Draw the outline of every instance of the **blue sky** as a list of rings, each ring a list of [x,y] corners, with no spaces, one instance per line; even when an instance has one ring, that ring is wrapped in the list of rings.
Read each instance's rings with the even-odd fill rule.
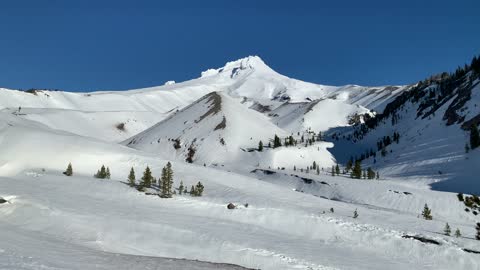
[[[169,80],[182,81],[198,77],[202,70],[223,66],[225,62],[252,55],[259,55],[272,68],[285,75],[307,81],[333,85],[355,84],[368,85],[403,84],[415,82],[434,73],[453,70],[458,66],[470,61],[473,56],[480,54],[480,0],[449,1],[411,0],[395,1],[266,1],[117,1],[52,1],[20,0],[0,3],[0,87],[15,88],[54,88],[71,91],[118,90],[160,85]]]

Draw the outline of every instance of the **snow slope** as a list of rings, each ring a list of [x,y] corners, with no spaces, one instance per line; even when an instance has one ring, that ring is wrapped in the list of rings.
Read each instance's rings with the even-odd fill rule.
[[[275,134],[279,136],[285,136],[286,132],[271,123],[267,117],[255,111],[242,106],[238,101],[221,92],[212,92],[180,111],[175,113],[170,117],[122,143],[133,148],[154,153],[168,153],[169,159],[185,160],[191,148],[195,149],[193,161],[200,164],[205,163],[227,163],[249,154],[245,149],[258,147],[259,140],[266,143],[273,138]],[[175,140],[178,140],[179,149],[174,148]]]
[[[320,99],[332,99],[347,111],[351,111],[349,104],[366,106],[370,109],[381,110],[387,101],[401,93],[405,87],[363,87],[350,85],[340,87],[319,85],[295,80],[279,74],[266,65],[258,56],[252,56],[228,63],[224,67],[203,72],[201,78],[179,83],[168,83],[162,86],[124,91],[109,91],[86,93],[72,93],[59,91],[33,90],[27,92],[4,89],[0,89],[0,110],[15,112],[28,119],[37,121],[53,128],[112,142],[120,142],[150,127],[166,118],[173,112],[183,108],[207,94],[213,92],[223,92],[232,97],[239,97],[238,101],[248,107],[256,104],[272,109],[288,102],[309,102]],[[121,123],[125,123],[125,129],[122,133],[115,127]],[[297,121],[283,125],[298,125]],[[330,127],[326,121],[321,127]],[[343,123],[344,119],[338,120]]]
[[[272,70],[258,57],[249,57],[225,64],[223,68],[205,71],[199,79],[152,88],[118,92],[72,93],[50,91],[24,92],[0,89],[0,197],[9,201],[0,205],[0,268],[5,269],[166,269],[300,269],[480,269],[480,255],[465,250],[480,251],[479,241],[474,240],[474,224],[479,221],[478,215],[466,211],[455,193],[430,190],[428,184],[447,192],[462,186],[467,194],[475,191],[474,172],[480,158],[478,151],[464,152],[464,145],[468,134],[456,125],[445,126],[444,114],[453,100],[441,105],[435,114],[422,118],[417,115],[418,103],[408,102],[397,111],[393,122],[387,117],[373,130],[352,141],[347,139],[359,126],[351,126],[352,117],[363,123],[362,114],[374,115],[412,87],[363,87],[353,85],[338,87],[310,84],[285,77]],[[135,169],[138,180],[147,164],[157,178],[168,160],[173,164],[175,188],[181,181],[188,187],[200,181],[206,186],[203,197],[192,197],[185,194],[166,199],[140,192],[124,183],[131,167]],[[347,175],[329,176],[331,166],[376,146],[376,140],[394,131],[401,133],[400,143],[388,146],[387,156],[365,159],[361,165],[380,171],[381,179],[373,181],[350,179]],[[310,138],[321,130],[329,141],[302,142],[294,146],[270,148],[267,144],[276,133],[283,141],[288,136]],[[458,110],[467,120],[479,114],[479,87],[474,83],[471,100]],[[110,168],[112,180],[99,180],[92,176],[103,164]],[[443,229],[447,221],[453,230],[460,229],[463,237],[444,236]],[[426,203],[432,208],[433,220],[422,220],[420,213]],[[434,240],[439,244],[423,243],[403,236],[416,236]],[[61,174],[70,161],[75,174],[70,178]],[[190,151],[194,149],[193,164],[184,162]],[[304,170],[314,162],[320,166],[321,170]],[[262,152],[256,150],[261,139],[265,146]],[[237,204],[237,209],[227,210],[227,203]],[[360,216],[353,217],[355,209]],[[174,148],[177,138],[179,149]]]

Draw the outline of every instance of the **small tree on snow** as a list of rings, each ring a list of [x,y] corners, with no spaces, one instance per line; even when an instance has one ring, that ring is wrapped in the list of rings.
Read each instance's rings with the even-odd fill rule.
[[[336,164],[335,171],[336,174],[339,175],[340,175],[340,169],[338,164]]]
[[[196,191],[194,186],[192,185],[189,193],[190,193],[191,196],[196,196]]]
[[[476,236],[476,240],[480,240],[480,223],[477,223],[476,226],[476,232],[477,230]]]
[[[204,188],[203,184],[199,181],[196,186],[195,189],[195,194],[196,192],[195,196],[202,196],[203,194]]]
[[[179,195],[182,195],[183,189],[184,191],[184,186],[183,181],[180,182],[179,191]]]
[[[451,232],[451,229],[448,223],[446,223],[444,230],[445,235],[450,236]]]
[[[258,147],[258,151],[262,152],[263,150],[263,143],[260,139]]]
[[[108,166],[106,169],[106,171],[105,178],[108,179],[110,179],[111,176],[110,171]]]
[[[73,169],[71,163],[69,163],[65,172],[62,173],[67,176],[72,176],[73,174]]]
[[[147,166],[143,174],[141,185],[141,188],[149,188],[151,187],[152,179],[153,178],[152,175],[150,168]]]
[[[455,237],[457,237],[457,238],[461,237],[461,233],[459,229],[457,228],[455,232]]]
[[[353,218],[356,218],[354,219],[358,218],[358,213],[356,208],[353,214]]]
[[[134,168],[132,167],[128,176],[128,181],[130,186],[133,187],[135,186],[135,175]]]
[[[430,210],[428,206],[426,203],[422,212],[422,215],[424,219],[428,220],[432,220],[431,209]]]

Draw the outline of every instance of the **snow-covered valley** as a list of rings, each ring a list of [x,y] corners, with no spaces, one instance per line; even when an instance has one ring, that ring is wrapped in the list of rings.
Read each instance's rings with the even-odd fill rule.
[[[480,241],[475,239],[480,204],[471,195],[480,193],[480,185],[475,172],[480,161],[480,153],[469,141],[469,125],[480,120],[480,79],[474,65],[463,74],[431,80],[424,85],[366,87],[351,85],[335,87],[307,83],[280,75],[269,67],[258,56],[251,56],[202,73],[200,78],[146,89],[81,93],[42,90],[24,91],[0,89],[0,197],[6,201],[0,204],[0,269],[391,269],[480,269]],[[169,199],[156,195],[163,186],[143,186],[142,175],[147,165],[157,181],[168,162],[172,163],[174,195]],[[189,190],[200,181],[205,188],[201,196],[187,193],[179,186],[181,182]],[[348,163],[353,156],[361,166],[360,179],[356,179]],[[92,176],[103,165],[108,166],[109,180]],[[132,167],[136,174],[135,187],[129,186],[129,172]],[[431,210],[431,220],[421,214],[426,204]],[[373,177],[363,177],[368,167],[373,171]],[[62,173],[70,162],[73,173]],[[452,230],[446,234],[447,223]],[[229,203],[237,207],[228,210]]]

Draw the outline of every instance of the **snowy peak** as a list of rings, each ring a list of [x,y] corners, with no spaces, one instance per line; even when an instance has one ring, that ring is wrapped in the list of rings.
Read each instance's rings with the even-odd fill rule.
[[[218,75],[226,77],[233,79],[237,77],[242,74],[249,74],[253,72],[267,73],[276,74],[276,72],[271,69],[259,56],[248,56],[248,57],[226,63],[225,66],[217,69],[209,69],[201,73],[201,77],[203,78],[211,76]]]

